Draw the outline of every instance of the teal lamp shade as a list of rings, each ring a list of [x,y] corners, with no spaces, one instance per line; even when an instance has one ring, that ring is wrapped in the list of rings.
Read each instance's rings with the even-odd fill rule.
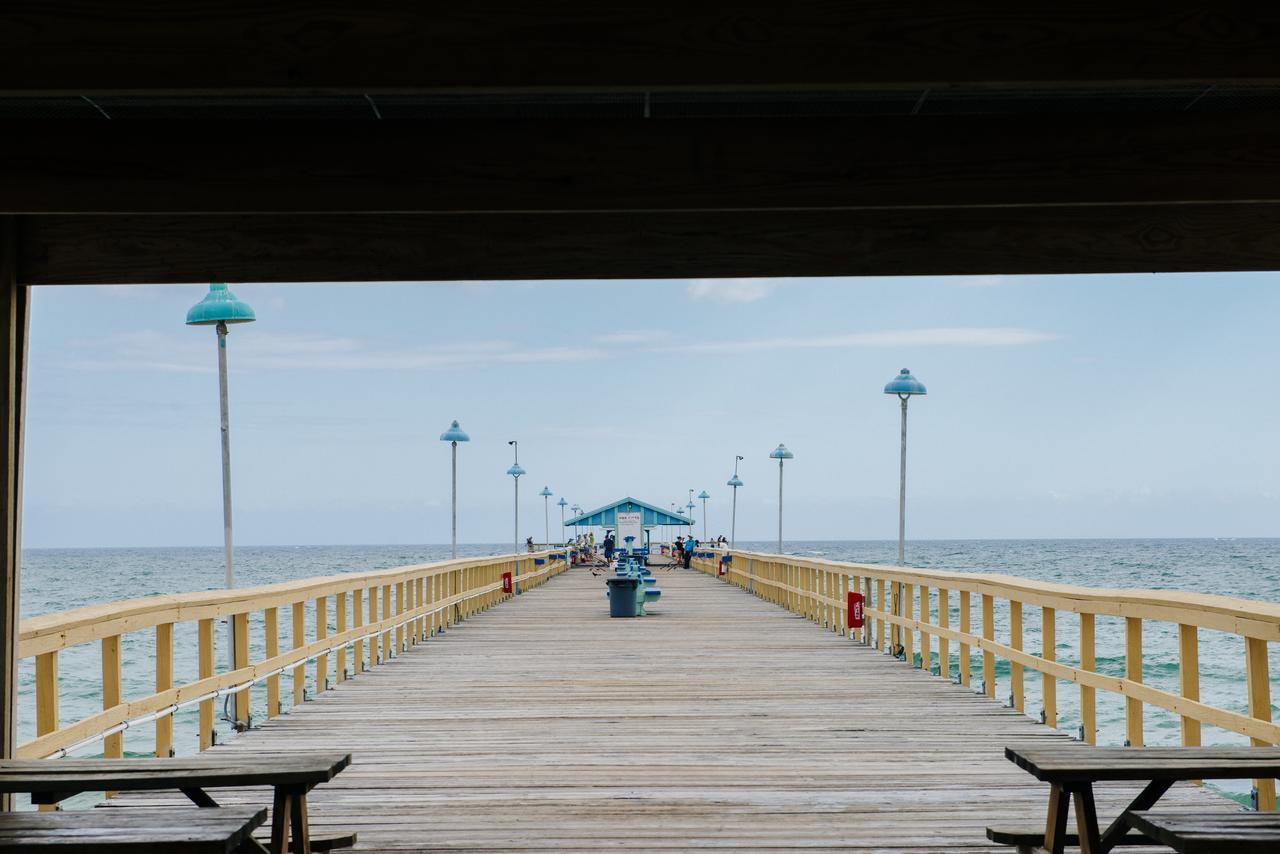
[[[770,458],[779,459],[790,459],[794,458],[794,454],[787,449],[784,444],[780,444],[776,449],[769,454]]]
[[[544,486],[544,489],[539,493],[542,497],[546,498],[551,496],[552,494],[548,487]]]
[[[461,429],[457,420],[453,420],[449,429],[440,435],[440,440],[447,442],[465,442],[469,441],[469,435]]]
[[[558,503],[558,504],[561,508],[565,508],[568,504],[568,502],[562,497]]]
[[[712,497],[704,490],[696,497],[702,500],[710,499],[708,498]]]
[[[581,507],[577,505],[571,506],[571,511],[576,515],[581,515],[582,511]]]
[[[186,325],[212,325],[222,322],[227,324],[252,322],[256,320],[256,316],[252,308],[245,302],[237,298],[224,283],[211,283],[208,294],[188,311],[186,318]]]
[[[736,474],[727,482],[728,486],[736,488],[741,486],[744,484]]]
[[[525,470],[517,464],[513,464],[513,466],[508,469],[506,473],[514,477],[518,477],[526,474]]]
[[[898,376],[884,386],[884,393],[902,396],[917,395],[926,395],[926,387],[912,375],[908,369],[902,368]]]
[[[686,506],[690,511],[694,510],[696,505],[692,502],[691,502],[686,505]]]

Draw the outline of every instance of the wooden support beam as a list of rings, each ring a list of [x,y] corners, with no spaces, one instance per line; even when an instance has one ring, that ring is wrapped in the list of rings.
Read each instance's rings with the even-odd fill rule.
[[[0,759],[14,758],[16,749],[17,689],[16,685],[21,543],[22,470],[29,304],[29,288],[19,279],[20,249],[17,218],[0,215],[0,443],[0,582]],[[12,808],[11,795],[0,796],[0,811]]]
[[[430,281],[480,279],[667,278],[737,276],[824,276],[1094,273],[1271,270],[1280,266],[1280,204],[1006,210],[861,212],[746,212],[732,213],[446,216],[383,215],[133,216],[44,216],[23,218],[21,278],[30,284],[207,282],[215,274],[229,281]]]
[[[41,214],[120,213],[434,213],[438,214],[871,210],[1250,202],[1280,202],[1280,118],[1274,112],[1244,112],[779,118],[480,120],[441,122],[240,122],[227,134],[199,122],[104,122],[69,131],[65,122],[18,122],[0,137],[0,212]]]
[[[122,0],[105,11],[100,4],[79,0],[52,5],[34,0],[14,0],[0,13],[0,75],[4,91],[343,92],[564,89],[581,88],[626,89],[772,87],[807,90],[835,85],[883,86],[912,80],[923,83],[1169,79],[1217,82],[1275,78],[1280,45],[1280,13],[1270,4],[1120,3],[1086,0],[1063,6],[995,0],[964,11],[943,0],[760,3],[732,4],[661,0],[606,4],[569,0],[548,11],[512,0],[447,5],[390,0],[318,7],[276,2],[223,4]]]

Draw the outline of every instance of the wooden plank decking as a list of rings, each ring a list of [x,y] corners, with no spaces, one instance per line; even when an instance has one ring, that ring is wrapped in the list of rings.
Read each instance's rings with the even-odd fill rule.
[[[859,645],[696,571],[656,571],[665,594],[648,619],[609,620],[602,579],[576,568],[537,590],[471,618],[452,630],[215,750],[223,754],[300,749],[351,750],[354,765],[310,796],[314,833],[358,830],[361,850],[573,851],[698,849],[911,852],[1012,851],[985,841],[987,824],[1043,821],[1048,790],[1003,757],[1004,746],[1065,738],[998,704]],[[1186,785],[1171,792],[1161,804],[1233,808],[1210,793]],[[1132,786],[1100,790],[1099,813],[1109,817]],[[181,802],[164,796],[131,794],[113,799],[120,806]],[[229,795],[221,802],[267,804],[264,792],[247,798]]]

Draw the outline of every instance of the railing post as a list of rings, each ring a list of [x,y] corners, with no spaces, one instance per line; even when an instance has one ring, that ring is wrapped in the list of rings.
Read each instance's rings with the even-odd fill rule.
[[[914,630],[905,624],[901,628],[901,641],[906,663],[910,666],[914,666]],[[904,623],[913,619],[913,584],[904,584],[901,596],[902,604],[902,618]]]
[[[327,637],[328,621],[328,596],[316,597],[314,610],[315,624],[315,641],[321,641]],[[315,692],[317,696],[328,688],[329,657],[327,653],[322,653],[315,660]]]
[[[102,706],[104,710],[111,709],[122,702],[121,639],[119,635],[102,638],[101,645],[102,692]],[[103,758],[121,758],[123,754],[123,733],[117,733],[104,738]]]
[[[248,612],[241,612],[233,615],[232,620],[235,647],[234,654],[234,668],[239,670],[248,666],[249,662],[249,637]],[[250,689],[245,689],[234,694],[234,712],[237,725],[248,728],[250,712]]]
[[[264,610],[265,652],[267,659],[274,658],[280,654],[279,645],[279,607],[271,607]],[[278,674],[267,678],[267,719],[280,715],[280,678]]]
[[[385,584],[382,588],[381,614],[383,621],[393,616],[392,595],[392,584]],[[383,663],[390,662],[393,656],[392,643],[392,632],[390,628],[386,628],[381,636],[382,657]]]
[[[930,618],[930,594],[928,585],[922,584],[918,586],[919,594],[919,621],[921,625],[920,632],[920,643],[921,669],[928,673],[932,673],[931,642],[931,635],[924,629]]]
[[[173,633],[174,627],[172,623],[163,623],[155,626],[155,684],[156,694],[173,689]],[[155,720],[155,755],[159,758],[169,758],[172,754],[173,715],[165,715]]]
[[[1083,741],[1091,745],[1097,745],[1096,700],[1096,688],[1080,683],[1080,700]],[[1080,613],[1080,666],[1083,671],[1096,671],[1095,633],[1095,615],[1091,613]]]
[[[300,601],[292,604],[292,648],[297,649],[305,645],[305,604]],[[305,701],[305,663],[299,662],[293,667],[291,680],[294,706],[301,706]]]
[[[353,628],[360,629],[364,624],[364,589],[358,587],[352,591],[352,608]],[[366,670],[364,655],[364,640],[356,639],[353,643],[353,672],[359,674]]]
[[[210,618],[200,620],[198,624],[198,675],[201,680],[214,676],[215,670],[214,620]],[[207,699],[199,702],[199,750],[203,751],[212,746],[214,730],[214,699]]]
[[[995,659],[994,652],[984,646],[983,651],[983,673],[984,691],[987,696],[992,698],[996,697],[995,672]],[[983,640],[994,641],[994,599],[992,595],[983,593],[981,596]]]
[[[887,613],[888,609],[885,600],[885,583],[883,578],[876,578],[876,601],[878,609],[883,613]],[[879,651],[883,652],[885,648],[885,628],[886,622],[883,616],[876,623],[876,647]]]
[[[395,593],[396,601],[394,613],[397,619],[397,626],[395,632],[395,648],[398,656],[405,648],[405,626],[400,623],[400,619],[407,609],[405,600],[406,588],[405,582],[401,581],[395,585]]]
[[[950,629],[950,597],[948,589],[939,587],[938,592],[938,624],[940,628]],[[950,681],[950,639],[941,633],[938,640],[939,650],[939,675]]]
[[[1272,720],[1267,640],[1245,636],[1245,644],[1249,715],[1257,720],[1268,722]],[[1275,811],[1277,806],[1275,778],[1254,780],[1257,795],[1256,806],[1259,811]],[[1256,746],[1267,746],[1267,742],[1253,738],[1252,743]]]
[[[420,608],[426,603],[425,595],[427,588],[427,581],[424,577],[419,576],[416,581],[416,589],[415,598],[416,606]],[[417,619],[416,626],[417,636],[420,642],[424,642],[429,636],[429,628],[428,617],[425,613]]]
[[[1126,679],[1139,683],[1143,682],[1142,659],[1142,619],[1138,617],[1126,617],[1126,655],[1125,662]],[[1143,705],[1140,699],[1125,696],[1126,737],[1127,746],[1140,747],[1144,744],[1143,715]]]
[[[1180,692],[1183,697],[1198,702],[1200,698],[1198,641],[1198,627],[1191,625],[1179,624],[1179,658]],[[1201,746],[1201,721],[1183,714],[1181,718],[1181,734],[1183,746]]]
[[[1042,640],[1041,659],[1052,662],[1056,662],[1056,610],[1049,607],[1042,607]],[[1048,673],[1041,672],[1043,708],[1045,724],[1052,728],[1057,728],[1056,687],[1056,677]]]
[[[59,705],[58,666],[58,650],[36,655],[35,666],[36,688],[36,736],[44,736],[59,729],[60,716]],[[39,811],[56,811],[57,804],[42,804]]]
[[[348,629],[348,597],[347,592],[343,591],[337,593],[335,597],[336,625],[336,632],[340,635]],[[336,652],[335,674],[337,683],[342,683],[346,681],[347,673],[347,650],[345,642]]]
[[[960,684],[965,687],[971,687],[971,646],[967,639],[971,632],[972,609],[970,591],[963,590],[959,592],[959,614],[960,620],[959,631],[967,638],[960,641],[959,650],[958,665]]]
[[[368,624],[373,632],[373,626],[379,621],[378,612],[378,587],[374,585],[368,588]],[[369,637],[368,660],[368,668],[373,669],[379,662],[379,647],[380,635],[374,634]]]
[[[1020,713],[1025,713],[1024,665],[1012,660],[1010,664],[1012,706]],[[1021,652],[1023,648],[1023,623],[1022,602],[1010,599],[1010,646],[1013,650]]]
[[[865,606],[869,608],[872,602],[872,580],[870,576],[867,576],[862,579]],[[864,626],[861,632],[861,639],[864,645],[870,645],[872,637],[871,621],[869,617],[864,622]]]

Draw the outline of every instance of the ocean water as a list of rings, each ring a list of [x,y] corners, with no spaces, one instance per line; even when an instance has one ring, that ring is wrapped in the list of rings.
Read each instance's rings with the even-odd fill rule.
[[[921,568],[1004,573],[1026,578],[1097,587],[1132,587],[1188,590],[1280,602],[1280,539],[1166,540],[972,540],[909,542],[906,562]],[[156,594],[218,589],[224,580],[221,548],[157,549],[43,549],[24,552],[21,607],[25,617],[87,605]],[[336,573],[366,571],[448,558],[447,546],[353,546],[243,547],[236,550],[238,584],[250,586]],[[1242,640],[1219,632],[1200,632],[1202,701],[1244,713],[1247,699]],[[61,721],[72,722],[100,710],[100,656],[96,643],[63,651],[59,661]],[[1172,624],[1146,623],[1144,637],[1144,682],[1178,692],[1177,633]],[[785,552],[834,560],[889,564],[896,562],[896,542],[886,541],[786,542]],[[153,690],[154,635],[148,631],[126,635],[122,650],[125,697],[144,696]],[[1122,618],[1097,618],[1097,667],[1103,673],[1124,675],[1124,627]],[[1098,691],[1099,744],[1122,744],[1124,739],[1123,699]],[[19,674],[19,741],[34,738],[34,662],[23,660]],[[179,683],[196,679],[195,626],[179,625],[175,632],[175,680]],[[1179,718],[1162,710],[1148,707],[1143,720],[1149,745],[1180,743]],[[197,709],[192,707],[175,714],[174,747],[179,755],[197,752]],[[1058,614],[1057,659],[1077,664],[1078,620],[1073,614]],[[1077,686],[1058,684],[1059,728],[1075,735],[1080,724]],[[126,755],[152,755],[154,728],[150,724],[125,733]],[[1040,609],[1024,607],[1024,649],[1040,650]],[[1038,719],[1041,706],[1041,676],[1026,673],[1026,712]],[[1205,744],[1246,744],[1243,737],[1205,726]],[[508,552],[509,544],[459,546],[460,555],[478,556]],[[1280,701],[1280,643],[1271,647],[1272,697]],[[1008,698],[1010,690],[1008,662],[998,663],[996,697]],[[255,686],[250,697],[255,720],[265,717],[265,686]],[[1008,608],[1001,602],[996,611],[996,637],[1008,640]],[[261,623],[250,624],[254,657],[264,655]],[[1225,783],[1222,790],[1235,798],[1248,796],[1247,781]],[[777,543],[743,541],[740,548],[772,552]],[[217,738],[220,742],[236,737],[228,723],[219,720]],[[281,696],[287,707],[293,693],[289,676],[281,679]],[[224,627],[218,627],[219,669],[224,669]],[[973,686],[980,684],[981,657],[974,655]],[[308,665],[307,691],[314,692],[314,665]],[[957,596],[952,595],[952,625],[958,625]],[[950,668],[954,678],[959,661],[953,644]],[[76,755],[100,755],[100,744]],[[282,634],[288,633],[288,620],[281,619]],[[932,666],[939,667],[935,642]]]

